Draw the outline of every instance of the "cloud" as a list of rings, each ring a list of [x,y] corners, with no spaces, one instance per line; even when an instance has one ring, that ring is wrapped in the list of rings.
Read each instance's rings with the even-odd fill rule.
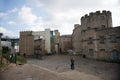
[[[27,27],[26,29],[29,30],[36,31],[40,31],[44,30],[44,25],[43,27],[44,24],[42,23],[44,23],[42,19],[42,17],[38,16],[40,17],[37,17],[36,21],[32,24]]]
[[[8,10],[8,13],[14,13],[18,11],[18,10],[19,9],[15,8],[11,10]]]
[[[3,33],[3,36],[7,36],[14,37],[19,37],[18,33],[15,32],[15,31],[8,29],[3,26],[0,25],[0,33]]]
[[[17,23],[13,21],[9,21],[8,24],[13,25],[15,25]]]
[[[71,1],[67,0],[58,0],[60,1],[56,0],[34,0],[36,1],[32,0],[29,0],[29,2],[36,5],[40,5],[41,8],[41,6],[47,9],[56,10],[56,11],[59,10],[59,11],[62,10],[60,11],[66,10],[64,11],[72,9],[76,9],[85,8],[83,9],[87,8],[91,8],[100,7],[98,8],[110,7],[108,8],[115,6],[118,2],[120,0],[96,0],[98,1],[94,0],[89,0],[91,1],[85,0],[69,0]]]
[[[0,17],[6,17],[7,15],[7,13],[0,12]]]
[[[25,24],[33,24],[37,18],[37,16],[33,14],[31,8],[26,6],[23,6],[18,13],[18,19],[20,23]]]
[[[59,27],[57,27],[61,32],[62,34],[71,33],[72,33],[73,27],[74,29],[74,24],[78,23],[79,25],[80,23],[80,18],[86,14],[90,14],[88,13],[93,12],[100,10],[102,11],[103,10],[108,10],[112,11],[113,17],[113,24],[114,26],[119,25],[120,25],[119,22],[118,17],[120,17],[119,15],[120,11],[119,12],[120,5],[118,5],[119,1],[119,0],[93,0],[87,1],[89,0],[36,0],[36,2],[33,1],[35,0],[28,0],[32,2],[31,3],[35,4],[36,6],[39,5],[38,7],[43,8],[52,16],[50,20],[45,23],[51,23],[57,25],[59,25]],[[53,28],[52,26],[51,28]]]
[[[0,33],[4,33],[8,31],[4,28],[0,26]]]
[[[13,35],[13,32],[8,30],[1,26],[0,27],[0,33],[3,33],[3,35]]]
[[[34,14],[32,8],[27,6],[23,6],[18,13],[18,22],[16,23],[20,24],[20,27],[25,27],[24,30],[27,30],[38,31],[46,29],[44,27],[44,23],[46,22],[44,22],[42,17],[40,16],[36,16],[38,15]]]
[[[103,5],[107,7],[108,6],[109,7],[113,7],[117,5],[119,0],[103,0],[102,3]]]

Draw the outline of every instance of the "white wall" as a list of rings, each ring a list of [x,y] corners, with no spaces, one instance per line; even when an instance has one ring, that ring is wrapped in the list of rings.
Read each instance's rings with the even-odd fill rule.
[[[18,43],[15,43],[14,50],[15,48],[15,52],[19,52],[19,47]]]
[[[39,39],[42,35],[42,39],[46,40],[45,41],[45,48],[49,54],[50,52],[51,54],[51,49],[50,36],[50,29],[45,29],[45,31],[37,31],[32,33],[33,36],[34,34],[34,40],[37,39]]]
[[[1,41],[1,46],[6,46],[10,48],[11,50],[11,42],[7,41]]]

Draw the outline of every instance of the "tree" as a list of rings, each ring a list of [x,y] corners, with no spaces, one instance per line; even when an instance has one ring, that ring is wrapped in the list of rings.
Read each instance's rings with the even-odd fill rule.
[[[5,52],[5,54],[9,52],[10,49],[8,48],[10,47],[4,46],[3,45],[2,50],[3,55]]]

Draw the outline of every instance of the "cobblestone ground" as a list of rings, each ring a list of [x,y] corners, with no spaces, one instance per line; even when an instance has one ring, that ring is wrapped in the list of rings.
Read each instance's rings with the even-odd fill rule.
[[[120,80],[119,76],[120,72],[120,64],[112,63],[110,63],[98,61],[87,59],[85,59],[79,56],[75,56],[61,55],[53,55],[51,56],[47,56],[42,59],[44,60],[36,59],[32,58],[27,60],[27,64],[20,66],[22,65],[12,67],[5,71],[1,73],[0,74],[0,80]],[[75,63],[75,70],[71,70],[70,67],[70,58],[73,57],[74,57]]]
[[[50,71],[46,69],[42,68],[41,67],[30,64],[24,64],[26,65],[16,66],[15,68],[15,66],[7,70],[1,74],[0,75],[0,80],[70,80],[62,76],[60,76],[55,72]]]
[[[98,61],[87,59],[85,57],[85,59],[79,56],[75,56],[63,55],[54,55],[52,56],[48,56],[43,59],[44,60],[33,59],[29,59],[28,62],[29,64],[33,64],[43,67],[48,68],[50,70],[60,72],[58,73],[69,72],[70,70],[70,58],[73,57],[74,57],[75,61],[75,70],[80,72],[84,72],[84,73],[93,75],[99,77],[104,80],[120,80],[120,64],[107,62]]]

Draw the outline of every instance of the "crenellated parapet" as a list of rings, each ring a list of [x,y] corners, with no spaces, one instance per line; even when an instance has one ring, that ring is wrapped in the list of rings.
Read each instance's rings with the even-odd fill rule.
[[[85,14],[85,15],[81,17],[81,24],[83,28],[81,29],[85,29],[84,30],[88,28],[88,27],[91,28],[101,28],[103,26],[108,27],[112,27],[112,19],[111,12],[109,11],[103,10],[102,12],[98,11],[89,13],[90,14]]]
[[[81,17],[81,21],[82,20],[90,18],[93,18],[91,17],[96,16],[107,15],[111,16],[111,12],[109,11],[103,10],[102,12],[98,11],[89,13],[90,14],[85,14],[85,15]]]
[[[20,35],[32,35],[32,31],[22,31],[21,30]]]

